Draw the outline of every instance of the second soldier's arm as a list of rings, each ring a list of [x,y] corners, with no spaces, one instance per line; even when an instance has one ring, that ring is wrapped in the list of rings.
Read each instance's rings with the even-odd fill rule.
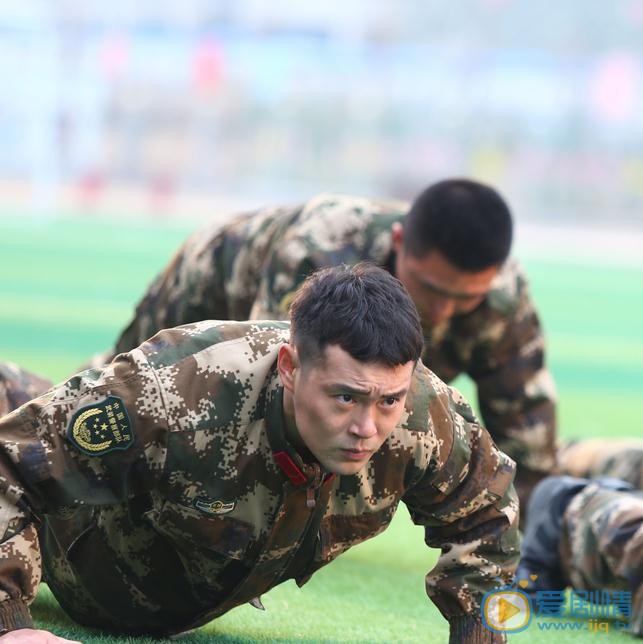
[[[469,374],[476,382],[481,416],[485,425],[500,449],[507,453],[517,463],[516,488],[521,501],[524,505],[531,491],[539,480],[554,470],[556,462],[555,450],[556,446],[555,389],[552,377],[545,364],[545,342],[540,322],[523,277],[519,277],[519,295],[514,311],[505,321],[498,339],[490,343]]]

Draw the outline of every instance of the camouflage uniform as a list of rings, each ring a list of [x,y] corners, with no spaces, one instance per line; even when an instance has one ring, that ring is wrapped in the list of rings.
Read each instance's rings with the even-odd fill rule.
[[[89,369],[0,420],[0,552],[0,621],[8,628],[31,624],[27,605],[36,592],[43,564],[44,577],[63,607],[78,623],[107,630],[164,635],[196,627],[294,577],[300,586],[316,571],[352,546],[385,530],[400,500],[407,504],[414,522],[424,526],[428,546],[443,548],[439,562],[426,578],[427,592],[451,624],[451,642],[496,642],[502,639],[484,629],[477,615],[482,594],[507,580],[517,561],[517,503],[512,484],[513,462],[497,449],[460,396],[418,363],[402,420],[362,472],[353,476],[326,475],[316,463],[305,463],[284,437],[282,389],[276,368],[277,350],[289,337],[288,322],[217,322],[208,321],[164,331],[102,369]]]
[[[13,363],[0,363],[0,418],[19,406],[41,394],[51,387],[51,382],[24,370]]]
[[[402,220],[409,207],[407,203],[322,194],[298,206],[268,208],[234,218],[222,228],[217,222],[195,232],[182,246],[139,303],[134,318],[117,342],[115,352],[129,351],[161,329],[205,319],[285,319],[292,294],[307,274],[320,267],[369,260],[394,272],[391,225]],[[536,481],[553,469],[555,462],[555,390],[544,360],[544,339],[537,314],[529,294],[526,278],[515,260],[509,260],[498,275],[486,300],[472,312],[458,316],[439,327],[427,331],[423,361],[446,383],[466,372],[477,384],[480,409],[485,425],[500,448],[518,463],[516,483],[521,500],[526,498]]]
[[[638,489],[643,489],[643,439],[590,439],[572,442],[562,447],[558,453],[559,468],[561,473],[580,478],[594,478],[604,476],[616,478],[626,481]]]
[[[608,490],[593,482],[572,499],[563,517],[563,532],[561,540],[561,560],[565,579],[576,589],[590,591],[605,590],[632,592],[632,603],[630,632],[643,637],[643,492],[627,492]]]

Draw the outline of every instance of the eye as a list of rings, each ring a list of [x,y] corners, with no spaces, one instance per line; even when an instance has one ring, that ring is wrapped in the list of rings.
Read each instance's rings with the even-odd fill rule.
[[[337,400],[341,403],[345,404],[349,404],[353,402],[354,400],[353,396],[350,394],[346,393],[342,393],[335,396],[336,400]]]
[[[389,396],[382,399],[382,405],[386,407],[392,407],[396,405],[400,400],[400,396]]]

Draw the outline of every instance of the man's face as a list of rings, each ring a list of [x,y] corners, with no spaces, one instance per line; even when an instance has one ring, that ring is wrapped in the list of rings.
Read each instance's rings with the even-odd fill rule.
[[[322,360],[302,365],[296,350],[290,345],[283,345],[279,355],[279,367],[284,387],[284,408],[287,420],[295,421],[289,435],[295,446],[307,448],[327,471],[342,475],[351,475],[361,470],[390,434],[401,419],[414,367],[413,361],[393,367],[378,363],[362,363],[337,346],[327,346]]]
[[[476,272],[466,272],[450,263],[438,250],[432,250],[422,257],[418,258],[405,251],[401,236],[394,235],[394,248],[396,252],[395,269],[396,277],[403,283],[417,307],[424,327],[430,329],[458,314],[470,312],[484,300],[499,269],[496,265]]]

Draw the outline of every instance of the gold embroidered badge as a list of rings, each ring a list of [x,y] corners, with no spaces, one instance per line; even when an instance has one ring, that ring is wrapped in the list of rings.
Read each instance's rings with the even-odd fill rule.
[[[82,452],[91,456],[99,456],[117,450],[124,450],[132,446],[134,438],[130,419],[123,402],[120,398],[113,396],[108,396],[105,400],[79,409],[72,417],[68,428],[67,435],[71,443]]]

